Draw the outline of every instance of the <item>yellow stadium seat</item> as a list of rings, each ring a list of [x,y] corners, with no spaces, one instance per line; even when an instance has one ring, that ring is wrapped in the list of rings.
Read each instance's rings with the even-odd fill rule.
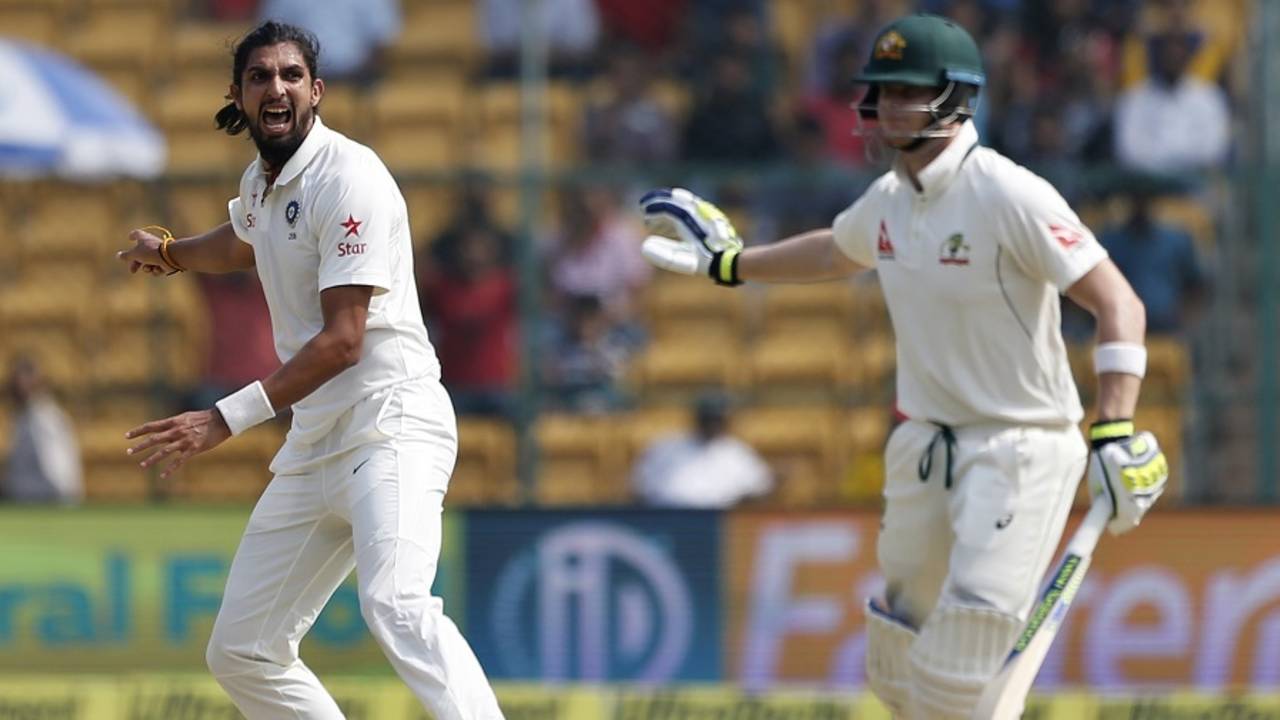
[[[445,2],[416,3],[406,8],[404,28],[393,44],[389,54],[389,61],[394,66],[418,66],[430,62],[447,62],[459,65],[468,65],[478,51],[475,26],[476,22],[474,4],[464,0],[452,0]]]
[[[0,327],[7,332],[22,329],[79,332],[90,318],[94,303],[92,269],[82,265],[69,266],[49,266],[29,269],[20,281],[0,288]]]
[[[765,407],[741,410],[731,420],[731,432],[745,441],[764,457],[779,477],[775,497],[783,504],[795,506],[821,506],[837,499],[838,474],[845,445],[840,427],[843,416],[834,407]]]
[[[232,51],[235,42],[253,27],[247,23],[226,23],[201,21],[197,22],[184,22],[171,26],[168,30],[173,39],[168,57],[176,68],[185,73],[191,71],[207,73],[213,68],[218,68],[217,74],[223,78],[224,89],[230,82]]]
[[[892,408],[886,405],[874,405],[853,408],[848,412],[844,425],[847,441],[845,463],[839,499],[853,503],[872,503],[878,498],[883,487],[883,452],[892,423]]]
[[[846,388],[851,380],[849,356],[854,350],[842,335],[836,335],[830,332],[784,332],[769,334],[758,340],[751,348],[746,359],[756,391],[784,391],[805,388],[816,389],[825,395]]]
[[[56,389],[69,393],[77,393],[86,386],[90,373],[85,360],[86,348],[80,336],[73,331],[59,326],[32,325],[21,327],[5,327],[0,342],[0,350],[7,356],[22,354],[33,357],[51,383]]]
[[[201,73],[178,77],[169,83],[163,92],[158,95],[156,115],[161,128],[167,131],[185,130],[206,132],[217,137],[215,115],[228,101],[225,97],[229,90],[229,73]]]
[[[894,387],[894,375],[896,367],[896,349],[894,339],[886,335],[869,335],[853,340],[847,357],[849,380],[857,395],[866,399],[882,399],[892,394]]]
[[[519,502],[520,490],[516,473],[516,439],[514,431],[507,423],[490,419],[461,417],[458,422],[459,446],[458,458],[449,486],[447,502],[453,505],[513,505]]]
[[[47,47],[55,47],[60,40],[58,34],[60,15],[56,8],[27,4],[29,5],[10,6],[7,0],[0,3],[0,36],[17,39],[30,43]]]
[[[375,122],[380,127],[397,127],[407,125],[418,127],[425,125],[452,128],[464,114],[465,108],[464,79],[458,75],[424,76],[382,82],[372,94],[371,107]]]
[[[168,147],[168,172],[177,175],[208,175],[213,173],[232,174],[242,173],[255,156],[256,152],[246,134],[232,138],[211,128],[195,130],[191,129],[173,130],[167,133]]]
[[[149,499],[152,491],[152,478],[150,472],[138,466],[139,460],[126,455],[125,450],[131,445],[123,434],[132,426],[116,421],[100,421],[89,423],[82,423],[76,428],[84,465],[84,478],[86,498],[90,502],[140,502]]]
[[[876,336],[892,334],[892,330],[889,316],[882,290],[874,275],[857,277],[850,285],[854,300],[851,306],[853,333],[860,337],[869,335]]]
[[[209,502],[251,503],[259,497],[272,478],[269,463],[284,442],[284,426],[273,421],[259,426],[205,454],[194,457],[161,487],[168,498]]]
[[[371,144],[394,174],[436,173],[453,169],[457,161],[455,140],[450,133],[434,129],[425,130],[411,127],[393,129],[378,135]]]
[[[171,230],[178,235],[192,234],[205,231],[228,221],[228,200],[237,192],[232,182],[218,182],[216,183],[176,183],[169,186],[166,194],[167,216],[172,224]]]
[[[318,112],[327,126],[360,142],[367,144],[371,124],[367,116],[367,95],[352,86],[335,84],[326,87]]]
[[[1175,337],[1163,336],[1147,336],[1146,343],[1148,358],[1147,373],[1143,381],[1142,395],[1149,400],[1161,400],[1166,401],[1177,400],[1187,395],[1191,375],[1189,351],[1181,340]]]
[[[167,7],[137,6],[97,9],[85,15],[83,21],[70,32],[65,47],[73,56],[95,68],[128,68],[138,72],[147,72],[155,60],[167,52],[166,36],[163,30],[168,20]]]
[[[542,505],[571,505],[619,503],[629,499],[629,489],[620,470],[620,454],[611,426],[612,418],[553,414],[544,414],[538,419],[535,432],[540,454],[536,499]]]
[[[841,282],[772,285],[765,291],[763,298],[763,307],[765,331],[770,334],[806,332],[811,334],[826,333],[843,337],[852,334],[852,322],[854,297],[849,283]]]
[[[1208,254],[1214,251],[1216,236],[1214,218],[1204,203],[1192,197],[1174,196],[1166,196],[1156,201],[1152,210],[1154,216],[1161,221],[1184,229],[1191,234],[1200,253]]]
[[[52,184],[39,193],[28,211],[27,220],[17,238],[25,263],[36,263],[88,256],[103,252],[99,260],[105,263],[112,258],[105,253],[107,238],[124,236],[119,205],[111,192],[104,187],[80,188],[58,184]]]
[[[691,392],[708,387],[739,388],[747,378],[747,367],[743,351],[738,344],[726,341],[707,342],[684,338],[669,340],[655,340],[634,362],[632,372],[635,383],[647,393],[660,393],[664,391]]]
[[[711,284],[702,278],[660,277],[644,290],[644,302],[649,324],[658,338],[701,338],[704,342],[722,339],[737,342],[746,335],[747,294]]]
[[[401,189],[406,201],[413,240],[416,248],[421,249],[431,242],[453,217],[457,195],[452,184],[440,182],[401,182]]]

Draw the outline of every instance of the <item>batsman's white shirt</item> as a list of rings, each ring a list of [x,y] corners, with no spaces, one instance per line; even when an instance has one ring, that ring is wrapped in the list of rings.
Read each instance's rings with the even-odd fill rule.
[[[237,236],[254,247],[256,265],[270,311],[276,351],[283,363],[292,357],[324,327],[319,292],[338,285],[367,285],[373,288],[360,360],[293,406],[293,420],[288,439],[270,468],[277,474],[293,472],[378,437],[378,423],[388,412],[397,387],[416,381],[439,385],[439,365],[421,317],[413,275],[411,234],[404,199],[388,169],[370,149],[326,127],[318,117],[307,137],[270,187],[260,158],[247,168],[240,182],[240,195],[229,202],[230,219]],[[353,412],[341,442],[316,445],[348,410]],[[415,403],[425,396],[441,404],[449,402],[443,392],[416,393]],[[452,408],[440,410],[451,419]]]
[[[1022,425],[1076,425],[1084,416],[1061,336],[1059,295],[1108,255],[1051,184],[979,143],[973,123],[965,123],[954,141],[919,174],[920,192],[897,166],[877,180],[865,194],[833,221],[835,242],[855,263],[877,269],[897,339],[897,402],[907,417],[958,426],[994,421]]]

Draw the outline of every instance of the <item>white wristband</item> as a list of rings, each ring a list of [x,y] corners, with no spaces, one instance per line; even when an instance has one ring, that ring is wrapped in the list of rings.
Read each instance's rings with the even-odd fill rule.
[[[1101,343],[1095,348],[1094,355],[1095,372],[1099,375],[1105,373],[1118,373],[1132,375],[1140,378],[1144,377],[1147,364],[1147,352],[1144,346],[1136,343],[1118,342]]]
[[[256,425],[271,419],[276,415],[261,381],[255,381],[237,391],[217,401],[215,404],[234,437]]]

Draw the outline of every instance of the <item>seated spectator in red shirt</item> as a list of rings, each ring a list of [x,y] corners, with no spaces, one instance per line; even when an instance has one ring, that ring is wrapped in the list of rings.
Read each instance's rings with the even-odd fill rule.
[[[516,280],[509,261],[509,250],[500,232],[488,224],[475,224],[444,240],[445,246],[433,248],[438,263],[423,261],[420,267],[420,296],[433,343],[441,364],[443,380],[460,415],[490,415],[510,417],[512,412],[512,394],[517,374],[517,317]]]
[[[197,274],[196,278],[208,309],[210,328],[204,373],[200,385],[185,399],[185,405],[192,409],[211,407],[215,401],[249,383],[267,376],[281,365],[275,349],[270,316],[259,280],[255,272],[246,271],[217,275]]]
[[[648,0],[642,3],[631,0],[596,0],[601,22],[610,38],[631,43],[643,49],[647,55],[659,55],[671,49],[677,40],[690,0]]]
[[[807,99],[804,104],[806,113],[821,125],[827,150],[834,159],[853,166],[867,165],[866,149],[863,137],[856,133],[861,125],[856,106],[865,93],[867,85],[855,81],[865,61],[865,55],[856,39],[850,37],[835,53],[828,79],[828,84],[823,91]]]

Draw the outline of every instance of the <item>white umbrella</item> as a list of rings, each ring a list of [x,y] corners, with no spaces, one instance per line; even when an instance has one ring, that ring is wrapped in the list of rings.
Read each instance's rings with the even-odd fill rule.
[[[7,39],[0,39],[0,174],[24,176],[55,175],[72,178],[94,178],[120,176],[147,178],[161,174],[165,166],[165,139],[132,105],[92,72],[61,55],[39,47]]]

